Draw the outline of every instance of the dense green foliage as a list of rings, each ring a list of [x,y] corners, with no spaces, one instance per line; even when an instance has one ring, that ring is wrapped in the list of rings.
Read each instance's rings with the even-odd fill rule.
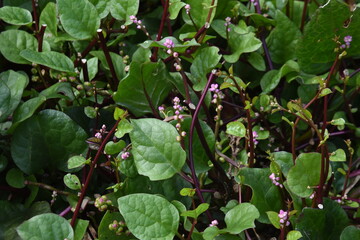
[[[70,240],[93,239],[187,240],[280,239],[345,240],[360,239],[360,186],[360,123],[359,119],[360,65],[360,5],[352,0],[304,0],[160,0],[2,0],[0,14],[0,239],[11,240]]]

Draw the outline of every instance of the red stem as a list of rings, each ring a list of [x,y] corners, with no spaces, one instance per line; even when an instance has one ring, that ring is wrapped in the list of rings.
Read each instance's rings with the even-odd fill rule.
[[[98,160],[103,152],[103,150],[106,144],[109,140],[115,131],[117,127],[117,126],[121,119],[119,119],[115,124],[113,127],[106,136],[102,142],[95,156],[93,161],[91,163],[89,172],[86,178],[85,184],[84,185],[81,191],[81,193],[74,212],[73,216],[71,220],[71,226],[74,227],[75,222],[79,213],[81,205],[83,201],[92,176]]]

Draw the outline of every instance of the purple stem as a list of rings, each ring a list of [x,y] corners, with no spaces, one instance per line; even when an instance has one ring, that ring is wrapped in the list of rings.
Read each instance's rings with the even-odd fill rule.
[[[328,134],[331,136],[333,136],[341,135],[353,132],[349,130],[345,131],[341,131]],[[296,148],[297,151],[309,145],[310,143],[308,142],[306,143],[305,143]],[[320,139],[318,138],[314,138],[314,141],[318,141]]]
[[[63,217],[70,212],[71,208],[71,206],[68,207],[62,211],[59,215],[59,216]]]
[[[200,111],[201,107],[202,104],[205,98],[206,94],[215,75],[211,73],[208,79],[208,81],[204,89],[193,115],[192,120],[190,127],[189,134],[189,165],[196,190],[198,196],[201,202],[204,203],[205,201],[202,195],[200,188],[200,186],[195,170],[193,155],[193,140],[194,130],[198,115]],[[209,211],[206,211],[207,216],[210,221],[212,220],[212,217]]]

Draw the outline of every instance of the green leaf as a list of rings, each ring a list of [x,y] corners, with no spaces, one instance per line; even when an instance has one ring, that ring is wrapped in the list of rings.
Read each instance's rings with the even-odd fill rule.
[[[89,220],[77,219],[75,223],[74,232],[74,240],[83,240],[88,226],[89,224]]]
[[[34,240],[32,239],[41,240],[64,240],[65,238],[69,240],[74,240],[74,233],[72,228],[70,224],[65,219],[61,217],[56,214],[51,213],[48,213],[35,216],[21,224],[17,229],[18,233],[23,240]]]
[[[32,23],[32,16],[30,12],[30,11],[27,10],[22,8],[16,7],[5,6],[0,8],[0,19],[1,19],[6,22],[13,25],[26,25]]]
[[[140,174],[147,176],[153,181],[166,179],[171,177],[175,174],[180,171],[185,162],[186,154],[184,150],[182,149],[180,144],[176,139],[178,134],[175,128],[169,123],[154,119],[141,119],[137,120],[132,120],[133,130],[130,134],[131,141],[133,146],[132,151],[135,163],[139,173]]]
[[[90,82],[94,77],[95,77],[98,72],[98,58],[96,57],[94,57],[88,60],[87,59],[88,76]],[[80,73],[80,79],[83,83],[84,81],[83,68]]]
[[[129,17],[132,16],[130,15],[136,16],[139,8],[139,0],[110,0],[109,5],[110,12],[112,16],[116,19],[121,21],[125,21],[125,25],[129,25],[133,23],[132,22]]]
[[[223,230],[225,230],[232,234],[238,234],[245,230],[249,228],[253,228],[255,227],[254,220],[260,217],[260,213],[259,212],[255,206],[249,203],[241,203],[226,213],[225,217],[225,221],[227,228]]]
[[[164,44],[166,40],[170,39],[174,44],[174,46],[173,51],[176,52],[180,53],[184,53],[187,48],[195,46],[200,46],[200,44],[195,41],[197,40],[193,39],[189,41],[181,42],[180,42],[175,38],[170,36],[162,39],[160,41],[156,41],[148,40],[144,41],[140,46],[145,49],[152,47],[157,47],[165,49],[167,49]]]
[[[116,75],[118,79],[122,79],[125,75],[125,70],[124,72],[125,66],[125,65],[123,62],[123,58],[118,54],[111,52],[110,53],[110,57],[113,63]],[[104,53],[103,51],[91,51],[90,54],[98,58],[102,64],[105,69],[109,71],[110,69]]]
[[[96,118],[97,114],[97,110],[93,107],[89,106],[87,106],[84,108],[84,112],[86,116],[92,119]]]
[[[276,22],[276,26],[270,33],[266,40],[268,45],[271,58],[272,61],[279,64],[282,64],[289,60],[293,60],[295,57],[295,53],[294,49],[296,48],[298,40],[301,36],[300,31],[293,21],[292,21],[283,13],[279,10],[276,10],[275,17]]]
[[[68,82],[59,82],[57,83],[56,83],[42,91],[39,95],[42,96],[46,97],[46,99],[59,98],[64,98],[71,101],[75,99],[74,93],[73,93],[71,84]]]
[[[280,188],[274,185],[269,178],[271,173],[269,168],[265,168],[261,169],[257,168],[242,168],[239,173],[242,179],[242,183],[251,187],[252,191],[252,197],[250,202],[257,208],[260,213],[260,218],[259,216],[258,221],[262,223],[270,224],[269,220],[266,213],[268,211],[273,211],[278,212],[281,208],[281,199]]]
[[[184,2],[190,5],[191,7],[190,13],[197,27],[199,28],[205,25],[210,8],[213,0],[204,0],[200,1],[196,0],[185,0]],[[192,25],[192,22],[188,15],[187,15],[185,10],[183,10],[182,13],[182,17],[186,24],[191,25]],[[216,11],[216,7],[218,0],[215,0],[214,2],[212,14],[211,13],[209,24],[211,23],[213,18],[214,18]]]
[[[201,203],[197,208],[193,210],[189,210],[181,213],[181,216],[190,217],[196,219],[204,212],[209,208],[210,204],[206,203]]]
[[[65,31],[72,36],[78,39],[89,39],[95,36],[97,30],[100,26],[100,19],[96,9],[88,0],[57,0],[57,5],[61,23]]]
[[[293,158],[291,153],[283,151],[279,151],[281,152],[273,152],[274,160],[280,167],[281,171],[284,175],[286,178],[287,176],[289,171],[292,166],[294,166]]]
[[[268,93],[275,89],[278,85],[282,77],[283,77],[289,74],[289,73],[296,72],[296,73],[300,72],[299,66],[298,66],[297,62],[293,61],[294,60],[289,60],[282,66],[280,70],[271,70],[264,75],[261,80],[260,83],[263,93]]]
[[[358,30],[360,26],[360,12],[358,8],[353,11],[350,11],[349,6],[343,2],[335,0],[331,0],[322,7],[318,8],[314,15],[305,27],[303,38],[299,40],[298,47],[296,53],[301,69],[305,72],[313,73],[317,74],[322,72],[328,68],[328,65],[324,65],[325,62],[330,64],[335,60],[337,53],[333,50],[338,47],[337,43],[334,40],[335,37],[339,37],[339,42],[344,43],[344,36],[351,35],[355,39],[360,39],[360,33]],[[360,52],[360,42],[355,40],[351,44],[346,56],[357,56]],[[352,19],[349,23],[345,23],[348,19]]]
[[[256,52],[251,52],[253,53],[250,53],[248,60],[251,65],[257,70],[261,71],[265,71],[266,69],[265,61],[262,55]]]
[[[279,217],[277,212],[271,211],[267,211],[269,212],[266,212],[269,219],[271,223],[275,228],[280,229],[280,217]]]
[[[183,1],[182,3],[181,0],[170,0],[169,7],[169,19],[173,20],[176,19],[181,9],[182,8],[186,5]]]
[[[360,229],[354,226],[349,226],[347,227],[343,230],[343,231],[340,236],[340,240],[358,239],[360,239]]]
[[[72,169],[80,167],[87,163],[87,161],[84,157],[80,156],[73,156],[68,160],[67,167],[68,165],[68,169]]]
[[[183,188],[182,190],[181,188],[180,195],[182,196],[186,196],[193,197],[195,195],[196,191],[196,189],[190,188]]]
[[[191,74],[191,78],[190,78],[194,84],[194,87],[193,87],[195,91],[201,91],[205,86],[207,82],[207,75],[219,62],[221,58],[221,54],[218,54],[219,50],[217,47],[207,47],[202,49],[197,53],[197,54],[190,68]]]
[[[338,126],[342,126],[347,122],[342,118],[336,118],[338,119],[333,119],[330,123],[333,125]]]
[[[329,156],[330,161],[335,162],[346,162],[346,154],[344,150],[340,148],[338,149],[334,152],[330,154],[330,158]]]
[[[36,97],[32,98],[21,104],[17,107],[13,114],[13,123],[10,129],[9,129],[8,133],[12,133],[19,124],[32,116],[35,112],[46,100],[47,99],[43,96],[38,96],[40,97]]]
[[[25,187],[25,182],[24,184],[25,178],[23,172],[16,168],[13,168],[9,170],[6,175],[6,182],[11,186],[15,188],[21,188]]]
[[[0,108],[0,122],[3,122],[8,116],[12,114],[20,102],[24,89],[28,83],[27,77],[24,75],[10,70],[0,73],[0,103],[1,101]]]
[[[262,42],[257,38],[256,38],[255,34],[246,28],[246,25],[238,27],[230,24],[231,31],[228,33],[229,37],[229,41],[228,41],[232,54],[228,55],[224,55],[224,59],[228,62],[233,63],[237,62],[242,53],[253,52],[257,50],[262,46]],[[226,21],[222,20],[215,20],[211,27],[224,38],[226,38],[226,29],[224,25]]]
[[[321,154],[317,153],[302,153],[297,157],[296,161],[296,165],[291,168],[288,173],[287,178],[287,182],[290,189],[293,193],[300,197],[304,197],[304,198],[308,197],[313,193],[314,189],[319,183],[320,179],[321,161]]]
[[[154,108],[160,105],[167,96],[171,88],[169,80],[170,76],[163,62],[153,63],[154,62],[149,62],[141,64],[134,62],[130,64],[129,74],[125,78],[121,80],[117,91],[113,97],[116,103],[128,108],[134,115],[138,117],[148,113],[152,113],[152,111],[146,95],[149,95],[149,100]]]
[[[30,62],[20,56],[20,52],[25,49],[33,50],[37,50],[38,46],[37,39],[32,35],[24,31],[20,30],[8,30],[0,33],[0,50],[3,56],[8,60],[15,63],[22,64],[29,64]]]
[[[109,8],[110,2],[109,0],[103,1],[105,0],[89,0],[89,2],[93,4],[96,8],[100,18],[102,19],[106,17],[109,13],[110,9]]]
[[[117,128],[116,133],[115,131],[115,136],[118,138],[122,138],[125,134],[130,133],[133,129],[133,127],[130,122],[126,119],[122,119],[118,125]]]
[[[113,231],[109,229],[109,225],[115,220],[119,222],[124,220],[120,213],[118,212],[113,212],[107,211],[103,217],[102,217],[98,230],[98,238],[102,240],[124,240],[133,239],[133,236],[132,238],[124,234],[118,235],[116,235],[115,231]]]
[[[85,131],[81,128],[64,113],[57,111],[48,109],[42,111],[38,114],[33,116],[20,124],[15,130],[11,144],[11,153],[15,163],[22,171],[28,174],[31,174],[47,167],[51,169],[57,168],[64,171],[67,171],[67,161],[70,155],[79,154],[83,152],[86,149],[87,145],[85,141],[87,137]]]
[[[47,33],[51,33],[53,36],[57,36],[57,23],[56,4],[52,2],[49,2],[41,12],[40,19],[39,17],[39,22],[40,26],[44,24],[48,25],[47,26],[45,30]]]
[[[302,239],[307,240],[319,239],[336,240],[340,239],[340,236],[344,228],[348,225],[349,221],[346,212],[342,209],[340,205],[334,201],[324,197],[323,205],[323,209],[304,208],[301,215],[298,220],[296,226],[296,230],[300,231],[302,235]]]
[[[293,230],[291,231],[287,234],[287,235],[286,239],[289,240],[297,240],[301,238],[302,236],[301,232]]]
[[[26,49],[26,50],[21,51],[20,55],[25,59],[31,62],[46,66],[55,70],[66,72],[75,72],[73,63],[70,58],[69,58],[65,55],[61,53],[51,51],[43,52],[39,52],[31,50]]]
[[[245,137],[246,135],[246,129],[244,125],[244,124],[239,121],[233,121],[235,122],[231,122],[226,125],[226,133],[234,136],[241,137]]]
[[[108,154],[112,155],[120,152],[125,148],[126,144],[123,140],[121,140],[115,143],[113,141],[109,141],[105,146],[105,150],[104,150],[106,154]]]
[[[123,216],[131,233],[136,237],[143,240],[172,240],[177,231],[180,217],[176,207],[165,199],[156,195],[146,194],[131,194],[118,199],[118,203],[120,212]]]
[[[79,179],[76,175],[68,173],[68,174],[65,175],[63,179],[64,182],[67,187],[73,190],[77,190],[81,189],[81,184]]]

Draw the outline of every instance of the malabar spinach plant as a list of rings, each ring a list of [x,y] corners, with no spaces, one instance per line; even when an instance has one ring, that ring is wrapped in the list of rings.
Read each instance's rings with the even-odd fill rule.
[[[250,0],[30,0],[2,0],[0,11],[0,71],[0,239],[46,240],[119,239],[161,240],[304,239],[360,239],[360,186],[359,94],[360,88],[360,6],[355,0]]]

